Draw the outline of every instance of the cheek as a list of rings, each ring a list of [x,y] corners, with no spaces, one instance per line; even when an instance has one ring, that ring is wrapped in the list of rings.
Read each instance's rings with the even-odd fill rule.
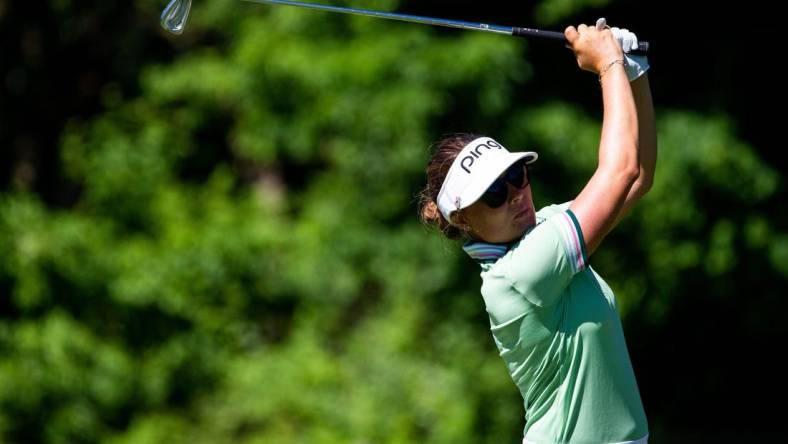
[[[505,212],[488,214],[487,216],[478,227],[478,231],[482,234],[485,239],[492,242],[500,242],[508,240],[515,227],[513,227]]]
[[[468,208],[466,213],[465,218],[475,232],[482,236],[486,241],[489,234],[494,233],[497,225],[495,212],[480,206],[477,202],[474,205]]]
[[[519,223],[515,223],[504,207],[498,210],[489,209],[485,206],[474,204],[474,206],[469,207],[466,213],[465,218],[471,225],[477,235],[487,242],[507,242],[520,235],[525,227],[521,227]]]

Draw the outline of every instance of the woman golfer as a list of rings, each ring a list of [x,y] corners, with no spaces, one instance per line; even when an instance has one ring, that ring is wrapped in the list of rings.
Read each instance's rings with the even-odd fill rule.
[[[635,35],[625,29],[609,28],[601,18],[595,26],[568,27],[564,32],[581,68],[599,74],[604,110],[596,171],[573,201],[534,210],[527,166],[538,159],[535,152],[510,152],[492,138],[460,134],[440,141],[427,167],[427,185],[421,195],[421,217],[452,239],[466,239],[463,249],[481,265],[481,292],[489,317],[492,335],[512,378],[523,396],[525,411],[524,443],[547,443],[647,443],[647,423],[612,290],[589,265],[589,259],[618,221],[651,187],[656,158],[656,141],[653,109],[647,77],[647,59],[624,53],[637,45]]]

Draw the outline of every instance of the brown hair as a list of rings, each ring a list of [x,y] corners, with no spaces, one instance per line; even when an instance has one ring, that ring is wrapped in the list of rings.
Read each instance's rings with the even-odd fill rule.
[[[427,183],[423,190],[419,193],[419,215],[421,220],[425,225],[436,228],[449,239],[456,240],[469,237],[468,232],[450,224],[440,212],[436,203],[439,192],[452,164],[458,155],[466,145],[480,136],[468,133],[459,133],[446,136],[433,145],[434,150],[426,169]]]

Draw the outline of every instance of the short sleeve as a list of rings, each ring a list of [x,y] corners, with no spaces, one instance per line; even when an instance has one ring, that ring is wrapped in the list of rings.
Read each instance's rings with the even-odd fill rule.
[[[568,285],[575,274],[586,268],[588,260],[580,226],[571,210],[567,208],[553,214],[525,235],[518,245],[512,252],[504,272],[514,289],[532,303],[541,307],[555,304]]]

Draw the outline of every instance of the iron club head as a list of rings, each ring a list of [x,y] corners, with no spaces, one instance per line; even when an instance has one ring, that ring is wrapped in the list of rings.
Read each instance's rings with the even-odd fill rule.
[[[163,28],[175,34],[180,34],[182,33],[190,11],[192,0],[172,0],[163,11],[160,18],[160,23]]]

